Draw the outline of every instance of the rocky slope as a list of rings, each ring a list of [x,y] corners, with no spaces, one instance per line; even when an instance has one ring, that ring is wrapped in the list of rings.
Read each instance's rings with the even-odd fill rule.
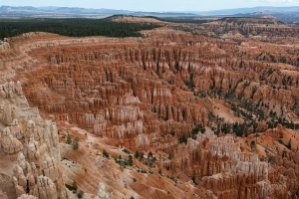
[[[61,172],[59,142],[57,128],[54,122],[44,120],[40,117],[37,109],[30,108],[26,99],[23,94],[20,82],[16,83],[11,82],[0,85],[1,95],[1,134],[0,145],[1,161],[0,165],[1,181],[0,187],[3,194],[2,198],[29,198],[52,199],[57,198],[64,199],[68,198]]]

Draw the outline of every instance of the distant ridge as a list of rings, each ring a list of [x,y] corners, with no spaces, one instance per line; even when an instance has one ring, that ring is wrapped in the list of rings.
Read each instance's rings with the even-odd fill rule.
[[[267,6],[263,7],[244,8],[230,9],[218,10],[199,12],[191,12],[193,13],[202,16],[228,16],[247,17],[271,17],[275,18],[280,21],[290,23],[299,23],[299,6],[289,7],[272,7]]]
[[[263,12],[265,11],[273,13],[291,13],[295,12],[299,13],[299,6],[289,7],[275,7],[268,6],[264,6],[260,7],[244,8],[229,9],[225,9],[208,11],[196,11],[190,12],[199,15],[210,16],[217,15],[215,16],[222,15],[228,15],[245,14],[249,14],[259,12]]]
[[[186,18],[212,16],[219,16],[252,17],[270,17],[275,18],[283,22],[292,23],[299,23],[299,6],[293,7],[258,7],[248,8],[226,9],[222,10],[202,11],[171,12],[152,12],[132,11],[126,10],[104,9],[79,8],[75,7],[57,7],[53,6],[45,7],[19,6],[21,7],[5,6],[0,6],[0,18],[22,18],[26,17],[37,18],[74,18],[78,17],[93,18],[102,18],[117,15],[145,16],[150,16],[163,18],[164,17],[182,17]]]
[[[53,6],[47,7],[36,7],[26,6],[22,7],[4,6],[0,6],[0,17],[4,18],[25,17],[82,17],[105,17],[115,15],[123,15],[144,16],[148,16],[148,15],[160,17],[178,17],[185,16],[183,17],[189,16],[187,17],[197,16],[193,13],[177,12],[144,12],[123,10],[105,9],[89,9],[85,8],[67,7],[57,7]]]

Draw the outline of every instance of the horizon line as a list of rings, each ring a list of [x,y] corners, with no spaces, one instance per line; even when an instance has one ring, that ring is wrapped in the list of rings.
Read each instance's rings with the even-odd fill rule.
[[[16,8],[21,7],[43,8],[51,7],[56,8],[75,8],[82,9],[103,10],[111,10],[122,11],[141,12],[146,12],[165,13],[188,13],[203,12],[204,12],[223,11],[241,9],[245,9],[262,8],[294,8],[298,7],[299,9],[299,5],[293,6],[261,6],[245,7],[227,8],[221,9],[203,10],[194,10],[176,11],[166,11],[168,10],[162,11],[148,11],[136,10],[122,9],[104,8],[103,7],[99,8],[82,7],[78,7],[74,6],[75,7],[69,6],[55,6],[51,5],[47,6],[41,6],[23,5],[15,6],[5,5],[1,5],[0,7],[12,7]]]

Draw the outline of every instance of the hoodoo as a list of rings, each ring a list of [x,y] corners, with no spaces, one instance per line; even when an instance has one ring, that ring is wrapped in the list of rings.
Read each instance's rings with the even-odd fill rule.
[[[233,198],[276,199],[299,198],[299,192],[299,70],[299,26],[280,23],[273,19],[233,18],[218,19],[203,24],[171,21],[159,21],[158,19],[118,16],[111,18],[116,23],[132,23],[159,24],[158,28],[141,31],[142,37],[117,38],[96,36],[77,38],[48,33],[28,33],[7,39],[0,46],[0,157],[0,199],[61,199],[84,198],[88,199],[119,198],[169,198],[173,199],[190,198],[208,198],[229,199]]]

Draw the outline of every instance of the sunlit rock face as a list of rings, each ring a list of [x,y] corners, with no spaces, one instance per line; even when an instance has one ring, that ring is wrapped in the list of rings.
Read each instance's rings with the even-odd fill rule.
[[[275,198],[279,199],[296,198],[299,182],[298,150],[299,140],[294,123],[298,122],[299,105],[298,41],[294,38],[294,46],[288,45],[289,40],[281,39],[280,43],[263,42],[250,38],[233,38],[225,31],[235,31],[247,28],[249,33],[264,31],[277,39],[288,33],[296,34],[297,29],[267,27],[261,26],[228,24],[227,29],[220,23],[204,24],[209,31],[215,31],[220,27],[221,37],[215,38],[190,34],[185,32],[163,29],[145,33],[149,37],[120,39],[96,37],[76,39],[41,33],[26,35],[11,40],[1,55],[2,63],[7,69],[0,72],[2,82],[19,79],[20,83],[5,83],[0,86],[0,150],[6,163],[0,166],[3,177],[9,182],[7,186],[0,184],[4,197],[25,199],[30,198],[52,199],[69,197],[65,189],[61,169],[59,144],[56,124],[41,118],[37,110],[28,107],[27,99],[31,106],[37,106],[45,118],[51,118],[63,124],[74,125],[86,130],[80,134],[68,129],[69,134],[80,137],[80,151],[72,151],[64,154],[64,161],[71,165],[78,165],[80,172],[70,174],[84,193],[90,193],[90,198],[164,198],[219,198],[223,199],[238,198]],[[122,152],[123,147],[128,148],[133,156],[135,151],[144,152],[146,161],[140,161],[134,157],[133,163],[145,172],[150,171],[154,174],[140,174],[130,167],[125,169],[116,163],[120,155],[125,160],[128,155]],[[247,124],[238,137],[232,131],[240,124]],[[157,160],[150,167],[149,152],[152,152]],[[101,154],[104,148],[112,155],[105,159]],[[285,125],[273,125],[273,121],[279,121]]]
[[[0,186],[1,191],[5,193],[8,198],[16,198],[27,199],[41,198],[45,199],[68,198],[60,169],[60,160],[59,143],[56,124],[52,122],[44,120],[39,116],[37,109],[30,108],[22,91],[20,83],[11,82],[0,85],[1,95],[0,99],[2,108],[0,146],[1,162],[0,166],[1,182],[5,180],[6,185]]]

